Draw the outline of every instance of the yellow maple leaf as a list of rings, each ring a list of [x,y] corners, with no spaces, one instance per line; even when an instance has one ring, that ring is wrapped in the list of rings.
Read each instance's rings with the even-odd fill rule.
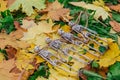
[[[100,17],[102,17],[102,18],[104,21],[107,17],[108,19],[109,14],[108,13],[104,8],[105,7],[97,6],[99,5],[95,2],[94,3],[94,4],[87,4],[87,3],[80,1],[82,2],[71,2],[69,3],[75,6],[81,7],[92,10],[96,11],[94,15],[94,18],[97,19]],[[101,5],[103,5],[102,2]],[[93,5],[96,4],[98,5]]]
[[[30,69],[34,69],[33,65],[29,64],[31,59],[33,58],[34,54],[29,53],[25,50],[19,50],[16,55],[16,63],[15,63],[18,69],[23,70],[24,69],[29,70]],[[26,68],[26,66],[27,66],[27,67]]]
[[[29,40],[34,39],[36,35],[39,35],[43,33],[49,33],[54,32],[56,31],[52,30],[52,28],[54,24],[52,21],[53,20],[49,20],[49,24],[47,21],[43,21],[39,22],[37,26],[34,26],[28,29],[28,30],[29,31],[24,33],[24,37],[20,39],[23,40]]]
[[[95,0],[93,3],[94,5],[102,7],[107,11],[111,11],[109,7],[105,6],[105,2],[102,0]]]
[[[7,9],[7,6],[6,8],[7,4],[7,1],[4,0],[0,0],[0,11],[3,11]]]
[[[9,8],[10,11],[18,10],[21,6],[23,12],[25,12],[28,16],[32,16],[30,15],[34,14],[34,10],[33,7],[39,10],[46,8],[45,7],[45,0],[16,0]]]
[[[39,45],[42,49],[42,47],[46,47],[48,45],[45,40],[46,40],[47,37],[52,37],[50,38],[54,40],[55,39],[59,39],[61,37],[59,35],[55,34],[48,34],[50,35],[46,34],[42,33],[44,34],[36,35],[34,39],[32,40],[26,41],[31,44],[32,43],[36,45]]]
[[[40,34],[42,35],[36,36],[35,40],[36,39],[33,43],[37,44],[35,45],[40,45],[40,47],[48,46],[47,45],[45,40],[47,37],[48,36],[44,34]]]
[[[117,43],[113,43],[109,44],[109,49],[101,58],[98,63],[99,63],[101,67],[103,66],[104,67],[108,67],[108,66],[113,64],[117,61],[120,61],[120,57],[119,54],[120,56],[120,51],[118,46]]]

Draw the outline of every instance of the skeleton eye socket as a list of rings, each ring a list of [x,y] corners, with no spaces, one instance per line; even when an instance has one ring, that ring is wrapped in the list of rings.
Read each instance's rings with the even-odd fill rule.
[[[65,32],[61,29],[59,29],[58,32],[59,35],[61,35]]]
[[[40,50],[40,46],[35,46],[34,50],[35,52],[39,52]]]
[[[50,43],[52,40],[50,38],[46,38],[45,42],[46,40],[46,43]]]
[[[75,24],[75,23],[71,21],[67,24],[70,26],[76,25]]]

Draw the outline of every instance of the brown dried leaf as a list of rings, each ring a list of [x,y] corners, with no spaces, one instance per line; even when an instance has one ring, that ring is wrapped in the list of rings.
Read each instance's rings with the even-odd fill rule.
[[[12,38],[19,39],[23,37],[23,31],[21,30],[17,30],[15,31],[10,33],[10,35]]]
[[[116,5],[110,5],[109,8],[118,12],[120,12],[120,4]]]
[[[5,49],[7,53],[8,57],[8,59],[10,59],[14,58],[16,53],[17,53],[17,50],[11,46],[7,45]]]
[[[7,6],[8,7],[9,7],[16,1],[14,0],[6,0],[8,1]]]
[[[55,2],[51,3],[49,3],[47,8],[44,10],[42,11],[48,13],[42,16],[44,17],[40,18],[43,19],[46,18],[44,19],[51,18],[53,20],[57,21],[61,21],[59,20],[64,17],[68,19],[68,21],[70,17],[69,16],[70,10],[62,7],[64,6],[62,5],[56,0]],[[46,17],[44,16],[47,15]]]
[[[14,62],[15,64],[15,60],[13,59],[9,59],[11,60],[1,62],[0,65],[0,78],[3,80],[13,80],[13,76],[14,78],[13,73],[10,73],[10,70],[15,66]]]
[[[25,19],[22,21],[23,25],[21,27],[25,29],[27,29],[32,27],[37,26],[35,22],[32,20],[27,20]]]
[[[6,33],[0,33],[0,43],[3,43],[1,44],[0,44],[0,48],[3,49],[8,45],[9,45],[17,49],[18,48],[23,48],[21,49],[29,47],[29,43],[28,45],[25,41],[21,41],[15,38],[16,37],[11,37],[11,35],[7,35]]]
[[[21,71],[17,68],[16,67],[15,63],[15,59],[9,59],[11,60],[4,61],[0,63],[0,79],[5,80],[18,80],[19,77],[22,79],[20,80],[27,80],[30,75],[33,74],[34,70],[25,71],[21,77],[20,76],[21,75]]]
[[[15,31],[10,33],[10,36],[16,39],[19,39],[23,37],[23,32],[25,32],[27,30],[21,27],[19,22],[15,21],[14,22],[15,28],[18,30]]]
[[[21,27],[19,22],[18,21],[14,21],[15,28],[18,30],[26,31],[27,30]]]
[[[108,23],[112,26],[113,30],[117,31],[115,32],[120,32],[120,23],[119,23],[115,21],[111,21]]]

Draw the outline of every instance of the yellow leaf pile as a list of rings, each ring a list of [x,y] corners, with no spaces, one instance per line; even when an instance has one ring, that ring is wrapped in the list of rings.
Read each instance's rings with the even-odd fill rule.
[[[24,33],[24,37],[20,40],[30,40],[34,39],[37,35],[39,35],[43,33],[50,33],[55,31],[52,31],[52,26],[55,24],[50,20],[48,24],[47,21],[42,21],[38,23],[38,25],[30,27],[29,29],[28,27],[28,31]]]
[[[3,49],[4,49],[6,45],[10,45],[15,48],[24,48],[24,49],[28,47],[29,47],[29,43],[28,45],[25,41],[21,41],[13,37],[10,36],[12,35],[8,35],[4,33],[0,33],[0,43],[3,43],[1,44],[0,44],[0,48]],[[24,45],[23,46],[23,44],[24,44]]]

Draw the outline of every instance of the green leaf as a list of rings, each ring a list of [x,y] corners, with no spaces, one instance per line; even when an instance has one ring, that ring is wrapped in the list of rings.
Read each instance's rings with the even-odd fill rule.
[[[113,19],[117,21],[118,22],[120,22],[120,13],[113,11],[112,10],[112,15]]]
[[[9,10],[11,11],[18,10],[22,5],[22,11],[24,12],[29,16],[33,14],[34,12],[34,11],[33,7],[38,9],[39,10],[46,8],[45,7],[45,0],[17,0],[11,5],[13,6],[10,6]]]
[[[104,80],[102,78],[94,77],[88,77],[87,80]]]
[[[103,78],[102,76],[97,73],[83,69],[81,69],[81,72],[85,75],[89,77],[92,77]]]
[[[9,10],[5,10],[7,11],[1,12],[2,19],[1,17],[0,22],[1,25],[0,26],[0,31],[2,31],[4,29],[6,32],[8,34],[15,30],[14,24],[14,20],[12,15]]]
[[[68,62],[69,62],[73,59],[70,55],[70,57],[68,57]]]
[[[107,79],[110,80],[120,80],[120,62],[116,62],[116,63],[110,66],[109,69],[108,73],[107,74]]]
[[[99,68],[99,65],[96,61],[92,61],[91,67],[92,66],[94,68]]]
[[[104,46],[99,46],[99,51],[103,53],[106,52],[107,48]]]
[[[46,78],[49,78],[50,73],[49,68],[47,65],[48,64],[42,63],[41,63],[37,71],[35,71],[33,75],[30,76],[28,80],[36,80],[36,79],[38,76]]]

